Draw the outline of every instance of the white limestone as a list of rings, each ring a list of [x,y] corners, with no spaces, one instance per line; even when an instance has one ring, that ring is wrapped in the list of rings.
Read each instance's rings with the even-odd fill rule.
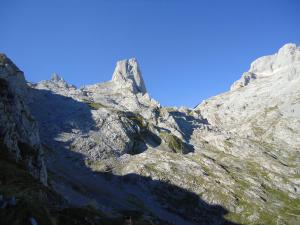
[[[112,81],[116,84],[117,88],[124,89],[128,88],[134,93],[139,93],[137,92],[143,93],[143,94],[147,92],[146,89],[138,64],[137,60],[134,58],[132,58],[128,60],[124,60],[117,62],[117,64],[115,70],[113,74]]]
[[[275,223],[279,221],[286,224],[297,224],[298,218],[282,212],[282,209],[297,210],[295,200],[300,198],[299,174],[300,124],[300,48],[294,44],[286,44],[273,55],[261,57],[253,62],[250,67],[232,86],[230,91],[205,100],[194,109],[170,107],[163,107],[148,94],[136,59],[123,60],[117,63],[112,79],[107,82],[84,86],[79,89],[69,84],[56,74],[48,81],[42,81],[36,84],[29,84],[29,90],[19,92],[26,97],[32,112],[39,124],[41,142],[51,150],[46,156],[46,162],[55,179],[53,187],[75,205],[84,205],[93,197],[99,207],[109,210],[120,209],[135,209],[132,204],[132,196],[140,201],[145,209],[160,218],[173,224],[223,224],[220,218],[215,219],[208,205],[221,205],[230,211],[231,215],[236,216],[245,224],[264,224],[266,215]],[[167,190],[165,183],[194,193],[206,202],[201,207],[192,201],[182,201],[181,208],[169,199],[178,198],[183,194]],[[114,179],[106,180],[102,173],[113,174]],[[86,193],[76,190],[75,186],[85,187]],[[131,177],[129,182],[121,182],[123,177]],[[186,209],[190,210],[194,216],[188,216]]]

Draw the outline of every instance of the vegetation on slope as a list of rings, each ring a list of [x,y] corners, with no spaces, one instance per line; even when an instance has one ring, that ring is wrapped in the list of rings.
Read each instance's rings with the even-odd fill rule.
[[[166,142],[168,146],[173,152],[178,153],[183,153],[184,151],[184,145],[181,139],[180,139],[171,133],[163,131],[161,132],[160,133],[160,137]]]
[[[98,102],[89,101],[85,100],[87,101],[83,101],[91,108],[89,109],[96,110],[97,110],[101,108],[105,108],[106,107],[102,104]]]

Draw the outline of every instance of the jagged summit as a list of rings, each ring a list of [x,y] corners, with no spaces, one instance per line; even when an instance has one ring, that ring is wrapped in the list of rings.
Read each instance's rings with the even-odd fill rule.
[[[68,84],[64,79],[63,77],[56,73],[53,73],[50,80],[49,81],[54,84],[62,87],[76,89],[76,86],[72,85],[73,84]],[[47,80],[46,82],[48,82]]]
[[[128,88],[134,93],[143,93],[143,94],[147,92],[141,73],[139,67],[137,60],[134,58],[130,58],[132,59],[122,60],[117,62],[115,70],[113,74],[112,81],[113,82],[115,83],[117,87],[121,89]]]
[[[56,73],[53,73],[50,79],[41,81],[35,84],[33,83],[29,83],[27,84],[31,87],[34,87],[35,89],[50,90],[53,92],[55,92],[68,96],[73,96],[77,94],[79,92],[76,86],[67,83],[61,76]]]
[[[56,82],[62,81],[65,82],[63,78],[59,75],[57,73],[53,73],[50,80]]]
[[[78,89],[73,85],[68,84],[59,74],[53,73],[51,79],[42,81],[35,84],[28,84],[36,89],[50,90],[50,91],[82,101],[96,102],[108,106],[116,108],[120,110],[139,111],[147,112],[151,116],[153,108],[159,107],[159,103],[152,99],[147,92],[136,58],[132,58],[126,60],[118,61],[111,80],[107,82],[93,84],[91,85],[86,85]],[[143,106],[147,108],[142,110],[141,110]]]
[[[137,60],[134,58],[130,59],[122,60],[117,62],[111,80],[107,82],[94,84],[95,85],[86,85],[81,88],[83,90],[92,93],[99,93],[103,94],[107,93],[110,95],[114,92],[118,93],[122,93],[127,96],[131,94],[140,94],[145,95],[147,92],[139,67]],[[38,87],[42,88],[47,87],[52,87],[52,89],[58,88],[62,91],[68,91],[69,88],[76,89],[76,87],[67,83],[58,73],[53,73],[49,80],[42,81],[38,83]]]

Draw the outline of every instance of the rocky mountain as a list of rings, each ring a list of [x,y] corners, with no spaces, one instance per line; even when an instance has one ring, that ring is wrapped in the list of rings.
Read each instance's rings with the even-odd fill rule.
[[[25,152],[26,170],[46,185],[45,163],[48,173],[48,187],[55,195],[47,194],[55,199],[56,210],[49,209],[52,223],[47,223],[35,214],[27,218],[36,218],[38,224],[91,224],[294,224],[300,223],[300,201],[299,188],[300,154],[300,48],[293,44],[286,44],[276,54],[259,58],[252,63],[249,71],[244,73],[240,79],[233,84],[230,91],[204,101],[194,109],[170,107],[163,107],[148,94],[136,59],[118,61],[111,81],[76,88],[55,73],[50,80],[34,83],[26,83],[23,75],[6,56],[1,57],[1,89],[0,126],[1,142],[18,164],[24,143],[39,154],[34,162],[29,152]],[[12,104],[9,96],[14,96]]]

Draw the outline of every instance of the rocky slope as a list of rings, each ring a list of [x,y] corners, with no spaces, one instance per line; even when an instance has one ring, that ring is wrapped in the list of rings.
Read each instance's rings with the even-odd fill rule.
[[[127,216],[137,224],[298,224],[300,220],[299,182],[300,116],[300,48],[293,44],[286,44],[276,54],[259,58],[251,64],[250,70],[242,75],[241,79],[233,84],[230,91],[204,101],[194,109],[163,107],[148,95],[136,58],[118,62],[111,81],[83,87],[79,89],[69,84],[56,74],[49,80],[34,84],[16,81],[8,81],[9,85],[22,84],[15,89],[20,99],[26,99],[26,113],[34,116],[31,128],[26,126],[23,142],[38,149],[42,146],[45,150],[45,162],[50,176],[48,185],[74,207],[92,206],[93,210],[122,224],[118,218]],[[1,111],[1,119],[12,116],[14,114]],[[105,224],[98,221],[92,220],[88,224]],[[37,132],[35,119],[38,123],[40,134]],[[36,134],[33,139],[30,131]],[[33,140],[38,141],[35,146]]]

